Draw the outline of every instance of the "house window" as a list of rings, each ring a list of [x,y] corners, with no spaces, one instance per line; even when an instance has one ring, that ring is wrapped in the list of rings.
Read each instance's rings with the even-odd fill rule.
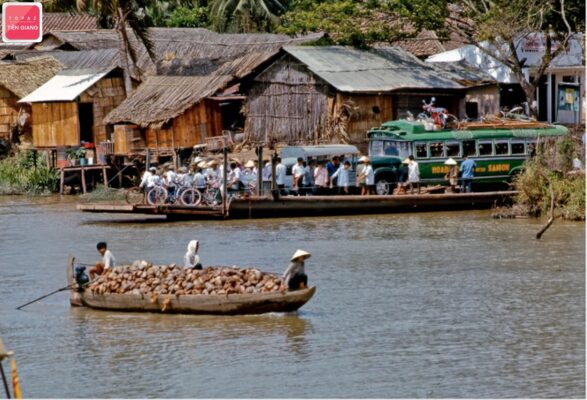
[[[575,76],[570,76],[566,75],[564,76],[563,76],[561,81],[564,83],[576,83]]]

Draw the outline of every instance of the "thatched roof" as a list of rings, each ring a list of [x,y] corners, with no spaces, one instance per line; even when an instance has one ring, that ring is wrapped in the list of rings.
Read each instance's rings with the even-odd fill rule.
[[[25,96],[32,92],[52,78],[57,72],[63,68],[62,64],[52,57],[43,56],[30,59],[25,61],[7,62],[0,62],[0,85],[6,88],[20,98]]]
[[[204,75],[215,70],[229,60],[251,53],[276,53],[282,46],[306,43],[321,38],[324,34],[315,34],[294,38],[285,35],[265,34],[222,34],[199,28],[149,28],[151,39],[155,46],[157,65],[153,64],[143,46],[138,44],[133,34],[129,35],[133,42],[138,54],[138,65],[146,73],[152,75]],[[57,49],[70,50],[116,49],[118,45],[117,33],[113,30],[102,29],[76,32],[62,32],[56,31],[45,35],[42,42],[34,47],[38,49],[49,50]]]
[[[94,16],[83,14],[62,13],[46,12],[43,15],[43,32],[46,33],[55,30],[68,31],[94,29],[97,27],[97,18]],[[2,23],[1,12],[0,15],[0,31],[2,27]]]
[[[261,34],[220,34],[203,29],[163,28],[152,28],[151,37],[156,46],[157,62],[157,74],[150,77],[122,103],[105,118],[106,123],[130,122],[143,126],[158,126],[180,115],[203,99],[217,93],[229,83],[234,82],[254,72],[279,53],[280,49],[287,44],[298,44],[317,39],[323,35],[315,35],[298,38],[293,38],[283,35]],[[155,66],[150,64],[146,52],[142,52],[139,64],[150,73],[155,72]]]
[[[181,114],[204,98],[213,95],[219,88],[224,86],[233,78],[229,75],[218,75],[213,77],[175,76],[151,76],[143,83],[125,100],[104,119],[104,123],[130,122],[144,127],[149,126],[159,127],[169,120]]]

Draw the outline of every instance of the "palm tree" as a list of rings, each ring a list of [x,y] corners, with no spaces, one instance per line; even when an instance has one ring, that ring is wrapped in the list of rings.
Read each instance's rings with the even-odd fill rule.
[[[91,0],[87,2],[83,0],[53,0],[53,7],[62,10],[73,10],[90,12],[97,15],[102,27],[110,27],[116,30],[119,40],[119,48],[120,60],[123,70],[125,89],[127,96],[132,90],[131,75],[138,76],[137,71],[137,46],[132,43],[142,44],[146,50],[151,60],[155,60],[155,47],[150,37],[148,28],[152,25],[151,20],[144,10],[148,4],[148,0]],[[129,36],[131,32],[136,36],[136,41],[132,40]],[[129,58],[132,62],[132,71],[130,66]]]
[[[213,24],[216,30],[225,31],[232,27],[235,31],[246,32],[254,30],[269,30],[272,24],[277,21],[277,16],[287,10],[287,0],[212,0],[210,3],[210,8]]]

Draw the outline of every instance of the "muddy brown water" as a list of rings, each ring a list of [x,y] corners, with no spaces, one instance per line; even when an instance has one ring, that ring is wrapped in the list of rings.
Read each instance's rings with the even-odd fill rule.
[[[488,211],[403,214],[376,216],[283,219],[217,222],[145,222],[140,218],[78,213],[72,198],[0,197],[0,333],[7,347],[16,353],[24,397],[175,397],[393,397],[499,398],[504,397],[585,398],[585,227],[583,223],[556,222],[539,242],[533,238],[543,221],[529,220],[492,220]],[[65,285],[65,266],[68,253],[76,254],[79,260],[93,262],[98,258],[94,243],[105,239],[119,262],[142,258],[158,263],[180,262],[189,239],[201,240],[201,258],[205,265],[250,265],[281,273],[292,253],[299,247],[313,253],[307,265],[310,283],[318,286],[317,295],[296,314],[224,317],[105,312],[69,307],[67,293],[60,293],[17,312],[14,307]]]

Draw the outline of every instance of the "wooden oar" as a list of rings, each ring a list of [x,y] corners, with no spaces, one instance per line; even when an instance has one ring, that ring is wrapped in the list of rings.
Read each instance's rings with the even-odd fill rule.
[[[52,295],[62,291],[70,289],[75,285],[77,285],[77,283],[75,284],[69,285],[65,287],[58,289],[48,294],[42,296],[38,298],[20,306],[15,309],[19,310],[22,309],[24,307],[41,300]]]

